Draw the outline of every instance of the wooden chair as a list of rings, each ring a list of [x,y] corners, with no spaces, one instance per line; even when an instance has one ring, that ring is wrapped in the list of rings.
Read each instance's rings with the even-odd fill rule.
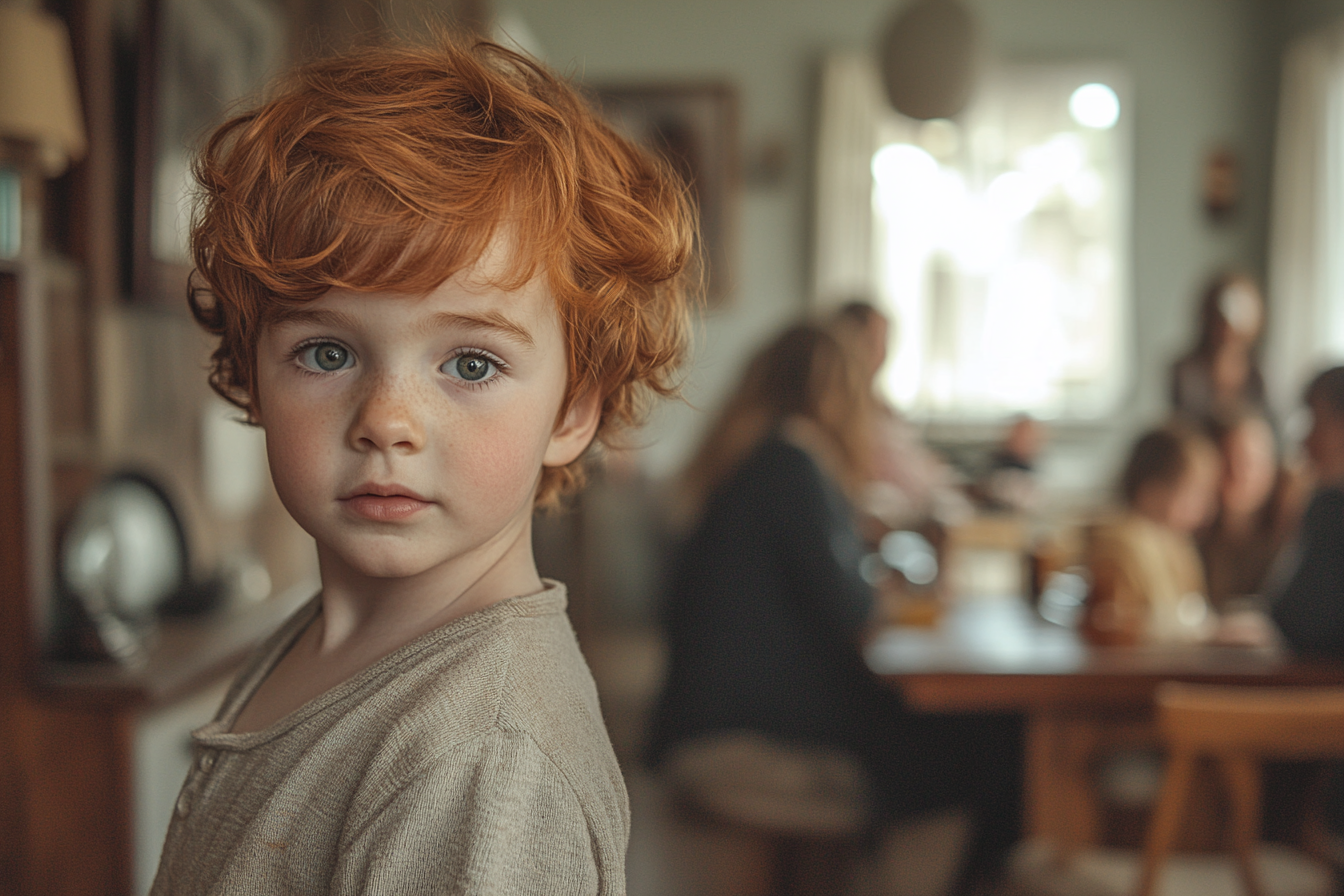
[[[1156,695],[1157,727],[1169,755],[1143,853],[1094,847],[1068,856],[1041,842],[1023,844],[1014,859],[1014,878],[1020,892],[1032,896],[1237,896],[1330,896],[1336,889],[1321,837],[1306,837],[1305,851],[1259,843],[1262,763],[1266,760],[1311,760],[1344,758],[1344,688],[1259,688],[1164,683]],[[1197,765],[1211,760],[1227,787],[1230,809],[1231,856],[1193,854],[1171,855],[1192,790]]]
[[[1251,688],[1171,683],[1164,684],[1157,693],[1158,724],[1169,751],[1166,775],[1150,827],[1137,893],[1141,896],[1151,896],[1177,834],[1196,763],[1205,756],[1215,762],[1227,785],[1231,807],[1231,841],[1238,874],[1248,896],[1264,896],[1267,892],[1257,861],[1261,804],[1261,762],[1267,759],[1298,760],[1344,758],[1344,688]]]

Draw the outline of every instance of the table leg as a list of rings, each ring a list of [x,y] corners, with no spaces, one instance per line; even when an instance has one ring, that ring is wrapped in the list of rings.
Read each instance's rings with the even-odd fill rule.
[[[1091,765],[1100,736],[1097,724],[1091,720],[1069,716],[1055,711],[1041,710],[1029,714],[1026,739],[1026,778],[1025,783],[1026,827],[1028,835],[1052,843],[1061,859],[1066,858],[1081,848],[1097,843],[1100,814],[1091,777]]]
[[[1060,855],[1068,857],[1084,848],[1097,845],[1100,841],[1101,814],[1093,767],[1104,733],[1104,728],[1096,719],[1084,717],[1072,717],[1062,723],[1062,755],[1056,773],[1059,777],[1058,791],[1066,823],[1057,842]]]
[[[1055,787],[1057,780],[1054,773],[1062,739],[1060,731],[1060,721],[1055,714],[1045,711],[1037,711],[1028,714],[1025,741],[1026,762],[1024,788],[1024,800],[1026,815],[1026,832],[1029,838],[1055,842],[1060,833],[1063,822],[1059,810],[1061,803]]]

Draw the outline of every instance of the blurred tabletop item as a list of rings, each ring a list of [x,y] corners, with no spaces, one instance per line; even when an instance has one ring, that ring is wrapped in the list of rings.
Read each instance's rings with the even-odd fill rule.
[[[1344,684],[1344,662],[1296,658],[1277,647],[1251,648],[1208,644],[1114,647],[1089,645],[1073,630],[1044,622],[1020,599],[1006,596],[960,599],[947,608],[934,628],[895,627],[881,631],[868,645],[865,656],[871,671],[901,691],[910,710],[934,713],[1021,712],[1026,715],[1026,835],[1051,840],[1065,853],[1100,841],[1101,811],[1093,773],[1100,750],[1119,744],[1149,745],[1158,743],[1153,720],[1154,693],[1164,680],[1266,686]]]

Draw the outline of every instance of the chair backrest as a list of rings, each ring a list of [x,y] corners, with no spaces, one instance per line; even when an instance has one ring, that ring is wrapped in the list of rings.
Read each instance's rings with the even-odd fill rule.
[[[1156,698],[1159,723],[1170,746],[1201,754],[1239,752],[1266,758],[1298,759],[1344,757],[1344,687],[1301,687],[1281,688],[1205,685],[1168,682],[1159,687]]]

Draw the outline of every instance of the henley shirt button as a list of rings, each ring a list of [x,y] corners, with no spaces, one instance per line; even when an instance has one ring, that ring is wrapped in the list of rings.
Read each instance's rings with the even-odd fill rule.
[[[176,803],[176,811],[179,817],[185,818],[190,813],[191,803],[191,798],[189,793],[184,790],[179,796]]]
[[[201,772],[209,772],[215,763],[215,755],[209,751],[201,755],[198,761],[198,766]]]

